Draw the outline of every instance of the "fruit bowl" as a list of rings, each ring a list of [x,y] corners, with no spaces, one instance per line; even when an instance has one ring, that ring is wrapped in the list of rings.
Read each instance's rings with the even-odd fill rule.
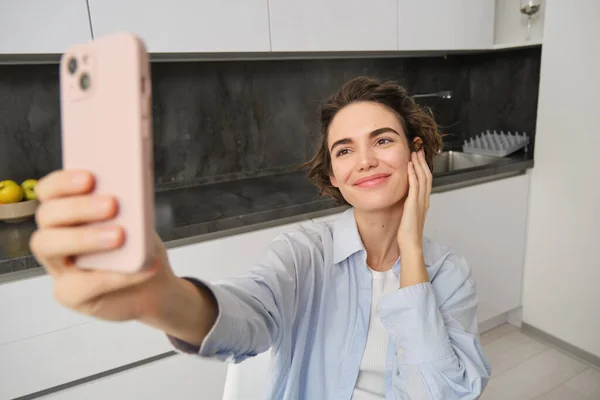
[[[0,204],[0,221],[9,222],[17,222],[29,219],[34,216],[36,209],[39,204],[39,200],[24,200],[16,203]]]

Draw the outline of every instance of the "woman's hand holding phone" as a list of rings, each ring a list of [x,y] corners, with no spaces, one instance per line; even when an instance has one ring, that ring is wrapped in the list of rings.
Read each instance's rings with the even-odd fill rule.
[[[138,320],[192,344],[200,343],[218,316],[216,301],[208,289],[198,289],[191,282],[176,277],[170,268],[165,247],[155,231],[151,114],[151,94],[149,58],[142,40],[128,32],[120,32],[71,47],[61,58],[60,73],[62,152],[64,169],[50,173],[39,182],[36,190],[41,203],[36,213],[37,229],[29,240],[32,253],[53,279],[55,299],[65,307],[101,319],[115,321]],[[113,160],[128,160],[125,164]]]
[[[167,262],[166,250],[156,234],[154,258],[150,267],[138,272],[128,273],[78,268],[75,264],[75,257],[86,254],[113,250],[122,246],[125,240],[125,233],[121,227],[115,224],[108,224],[98,228],[91,223],[102,221],[110,221],[118,212],[118,203],[113,197],[90,194],[94,186],[94,179],[91,173],[83,171],[67,171],[63,170],[51,173],[40,181],[37,188],[38,196],[41,203],[36,213],[37,231],[32,235],[30,246],[35,257],[44,267],[54,280],[55,297],[62,305],[99,318],[114,321],[136,319],[155,312],[159,295],[157,287],[169,285],[175,278]]]
[[[156,232],[151,266],[138,272],[119,272],[96,269],[85,269],[77,267],[75,258],[81,255],[113,250],[123,245],[125,238],[122,228],[109,222],[118,213],[118,204],[114,198],[92,194],[94,183],[93,174],[84,171],[60,170],[49,174],[40,181],[36,189],[41,203],[36,212],[37,229],[31,237],[30,246],[32,253],[53,279],[55,299],[62,305],[75,311],[100,319],[114,321],[137,320],[193,344],[199,345],[216,320],[218,310],[216,301],[210,292],[198,289],[191,283],[175,276],[170,267],[165,247]],[[101,228],[93,224],[100,221],[105,222]],[[131,268],[123,268],[118,270],[127,271]]]

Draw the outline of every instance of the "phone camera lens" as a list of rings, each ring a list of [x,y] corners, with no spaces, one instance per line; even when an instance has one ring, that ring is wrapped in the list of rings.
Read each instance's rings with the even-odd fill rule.
[[[70,58],[69,62],[68,63],[68,69],[71,74],[73,74],[76,72],[77,68],[77,60],[74,58]]]
[[[87,73],[83,73],[80,78],[80,85],[81,89],[85,91],[86,90],[90,87],[90,78],[88,74]]]

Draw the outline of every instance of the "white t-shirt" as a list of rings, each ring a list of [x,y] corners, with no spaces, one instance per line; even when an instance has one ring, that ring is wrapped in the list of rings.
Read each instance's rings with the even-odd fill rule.
[[[378,309],[379,301],[383,295],[399,288],[399,281],[391,269],[384,272],[371,270],[373,276],[372,283],[372,298],[368,332],[365,349],[360,367],[359,373],[353,394],[352,400],[362,400],[385,399],[385,387],[384,374],[386,358],[389,336],[386,329],[379,318]]]

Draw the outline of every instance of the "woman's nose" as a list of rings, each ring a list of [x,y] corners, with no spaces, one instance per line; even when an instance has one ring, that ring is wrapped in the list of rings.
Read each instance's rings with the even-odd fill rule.
[[[359,170],[363,170],[371,168],[377,166],[377,159],[372,149],[367,149],[360,152],[358,167]]]

